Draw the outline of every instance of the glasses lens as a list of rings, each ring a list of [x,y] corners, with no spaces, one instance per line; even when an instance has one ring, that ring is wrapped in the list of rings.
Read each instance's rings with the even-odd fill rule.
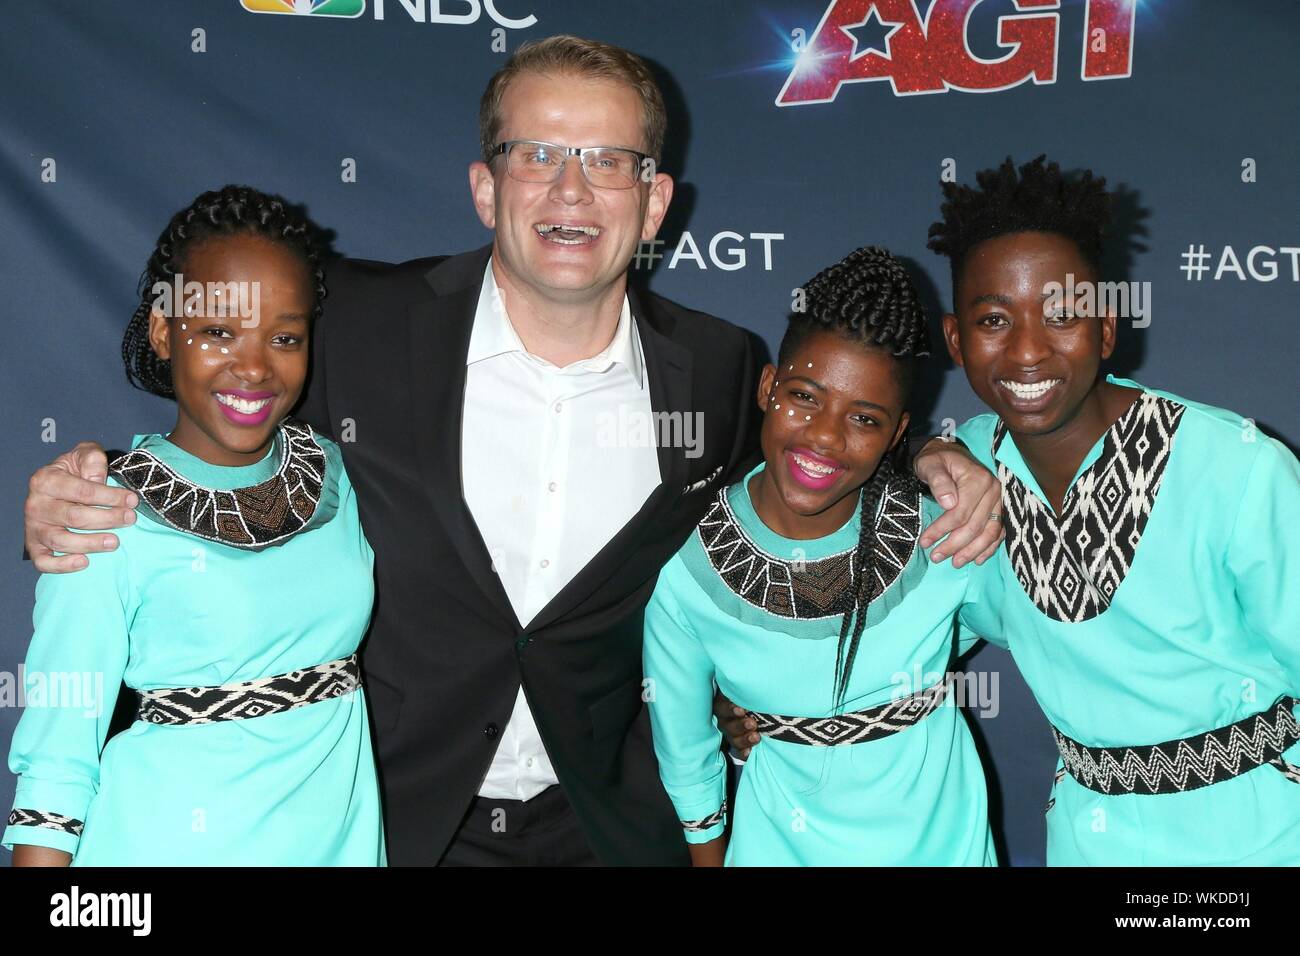
[[[559,150],[546,144],[526,142],[511,145],[508,155],[508,172],[516,179],[529,182],[548,182],[556,178],[565,161],[565,155]]]
[[[639,170],[639,161],[636,154],[628,150],[613,148],[600,148],[585,153],[585,165],[588,178],[595,185],[610,188],[630,188],[636,181]]]

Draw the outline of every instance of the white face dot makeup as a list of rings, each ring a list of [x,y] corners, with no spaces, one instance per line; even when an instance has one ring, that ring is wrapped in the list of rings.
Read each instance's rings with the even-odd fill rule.
[[[187,329],[187,325],[183,322],[180,327],[183,331]]]
[[[775,407],[776,410],[779,410],[780,406],[779,404],[776,404]]]
[[[186,344],[191,346],[193,341],[191,337],[189,340],[188,338]]]
[[[809,362],[807,365],[807,366],[810,370],[813,366],[813,363]]]
[[[793,416],[794,412],[794,410],[792,409],[787,411],[789,416]]]
[[[220,352],[223,354],[229,354],[229,351],[227,347],[221,347]]]
[[[809,415],[810,416],[805,416],[805,421],[809,421],[811,420],[811,416]]]
[[[202,343],[201,345],[201,349],[206,351],[209,347],[208,343]]]

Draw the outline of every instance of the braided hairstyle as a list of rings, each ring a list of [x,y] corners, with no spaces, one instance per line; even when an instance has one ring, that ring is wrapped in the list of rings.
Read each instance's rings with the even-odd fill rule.
[[[140,301],[128,325],[122,342],[122,355],[128,380],[136,387],[164,398],[175,398],[170,362],[157,356],[149,341],[150,313],[154,303],[153,287],[159,282],[170,284],[176,274],[182,273],[186,255],[198,243],[218,236],[255,235],[288,245],[302,255],[314,283],[314,305],[310,318],[313,322],[321,313],[325,294],[324,273],[325,246],[322,232],[297,208],[280,196],[264,193],[248,186],[228,185],[221,189],[202,193],[189,206],[175,214],[161,234],[139,282]]]
[[[1106,190],[1106,181],[1086,169],[1076,178],[1067,178],[1055,162],[1048,162],[1044,154],[1017,168],[1009,156],[998,168],[976,172],[977,188],[950,183],[943,183],[942,219],[929,227],[929,249],[950,258],[954,298],[960,273],[971,250],[982,242],[1005,235],[1027,231],[1055,233],[1073,241],[1087,262],[1100,272],[1104,236],[1111,221],[1111,194]]]
[[[878,350],[892,356],[905,403],[915,377],[915,361],[930,354],[930,341],[925,315],[916,289],[901,262],[882,247],[862,247],[826,269],[804,285],[806,310],[793,314],[778,351],[778,367],[784,367],[806,338],[817,332],[831,332],[869,349]],[[875,555],[878,545],[875,517],[887,487],[891,493],[918,492],[922,487],[904,462],[907,437],[905,433],[861,490],[860,536],[852,557],[853,573],[849,587],[852,602],[842,620],[835,669],[834,700],[837,710],[843,703],[876,583]]]

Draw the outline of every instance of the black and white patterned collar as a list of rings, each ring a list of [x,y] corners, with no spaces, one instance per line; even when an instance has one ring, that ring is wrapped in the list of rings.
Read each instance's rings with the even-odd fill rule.
[[[140,494],[141,505],[161,522],[177,530],[208,540],[248,550],[258,550],[280,543],[307,527],[320,505],[326,474],[326,455],[307,424],[286,418],[278,427],[276,452],[281,459],[276,474],[259,484],[229,490],[209,489],[185,478],[151,452],[139,447],[114,458],[109,465],[109,472],[117,481]]]
[[[1105,612],[1131,567],[1161,484],[1185,405],[1145,391],[1106,432],[1100,456],[1083,471],[1067,493],[1059,517],[997,456],[1008,429],[1000,419],[994,430],[992,449],[1002,487],[1008,558],[1022,588],[1040,611],[1057,622],[1079,623]]]
[[[749,535],[731,507],[726,487],[719,490],[712,506],[698,526],[699,537],[712,568],[729,590],[748,603],[779,617],[800,620],[817,620],[845,614],[851,605],[854,585],[860,570],[855,565],[853,548],[817,560],[797,561],[784,559],[766,551]],[[892,481],[883,491],[877,522],[870,600],[874,601],[889,588],[911,560],[921,529],[921,495]]]

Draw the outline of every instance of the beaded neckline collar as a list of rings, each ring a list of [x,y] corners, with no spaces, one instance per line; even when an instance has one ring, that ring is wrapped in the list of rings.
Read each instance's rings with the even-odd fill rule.
[[[149,450],[138,447],[113,458],[108,471],[118,482],[140,494],[141,506],[161,522],[186,534],[252,551],[281,543],[308,526],[320,503],[325,480],[326,455],[307,424],[287,418],[277,427],[274,452],[280,463],[275,474],[259,484],[227,490],[208,488],[186,479]]]
[[[711,568],[728,589],[744,601],[782,619],[814,620],[843,615],[851,605],[854,586],[861,569],[855,566],[853,547],[818,560],[788,560],[765,550],[749,535],[735,513],[723,487],[697,530]],[[919,493],[906,491],[892,482],[884,489],[878,516],[873,580],[869,584],[869,599],[873,601],[890,588],[911,559],[920,532],[921,504]]]

